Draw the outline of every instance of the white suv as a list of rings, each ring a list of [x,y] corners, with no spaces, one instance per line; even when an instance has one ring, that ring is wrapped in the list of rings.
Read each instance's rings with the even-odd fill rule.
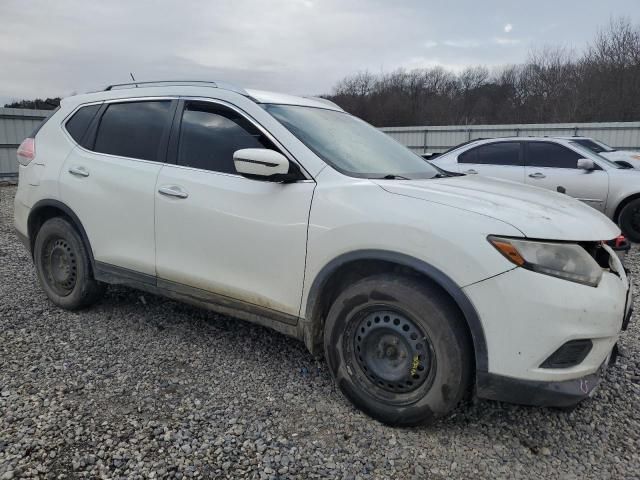
[[[531,137],[506,137],[471,141],[435,158],[431,163],[448,171],[489,176],[523,183],[560,192],[576,198],[602,212],[619,224],[622,231],[631,241],[640,242],[640,170],[625,167],[598,154],[575,138]]]
[[[109,87],[106,91],[72,97],[19,149],[20,180],[15,202],[15,227],[34,259],[41,286],[55,304],[73,310],[95,303],[108,283],[124,284],[230,314],[302,339],[313,354],[324,354],[339,387],[355,405],[381,421],[397,425],[416,425],[448,413],[474,385],[479,397],[537,405],[571,406],[591,394],[630,315],[630,282],[617,256],[603,242],[619,235],[617,227],[603,215],[569,197],[508,182],[446,173],[431,165],[379,131],[327,101],[196,82],[159,82]]]

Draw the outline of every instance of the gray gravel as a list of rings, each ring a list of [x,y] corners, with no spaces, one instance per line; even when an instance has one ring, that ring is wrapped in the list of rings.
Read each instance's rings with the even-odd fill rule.
[[[39,288],[30,258],[13,233],[12,219],[14,187],[0,188],[0,479],[31,477],[46,478],[472,478],[637,478],[640,473],[640,325],[636,320],[622,338],[623,357],[608,373],[605,382],[594,397],[571,412],[475,401],[430,428],[396,429],[386,427],[358,412],[337,392],[323,362],[316,362],[298,342],[263,328],[124,288],[111,288],[101,304],[76,314],[53,307]],[[640,279],[640,252],[634,248],[629,263],[636,276]]]

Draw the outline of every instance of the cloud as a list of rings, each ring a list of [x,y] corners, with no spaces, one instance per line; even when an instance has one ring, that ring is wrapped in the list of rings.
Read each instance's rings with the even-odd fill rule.
[[[438,42],[432,41],[427,41],[423,43],[423,46],[426,48],[433,48],[437,46],[438,46]]]
[[[468,39],[462,39],[458,40],[448,40],[442,41],[443,45],[455,48],[476,48],[481,46],[481,42],[476,40]]]
[[[504,31],[505,33],[509,33],[511,32],[513,28],[512,24],[508,23],[504,26]]]
[[[506,46],[511,45],[511,46],[520,44],[522,40],[518,39],[515,39],[503,37],[493,37],[492,42],[498,45]]]

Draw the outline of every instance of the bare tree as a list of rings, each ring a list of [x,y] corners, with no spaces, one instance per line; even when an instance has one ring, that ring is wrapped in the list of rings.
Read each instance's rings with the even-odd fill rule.
[[[491,72],[484,66],[470,67],[457,74],[440,67],[408,71],[402,70],[378,75],[362,72],[344,79],[337,84],[330,98],[347,110],[379,126],[412,125],[596,121],[621,121],[640,120],[640,27],[623,18],[611,20],[608,26],[599,32],[583,53],[579,54],[564,47],[548,46],[532,51],[524,64],[506,66]]]

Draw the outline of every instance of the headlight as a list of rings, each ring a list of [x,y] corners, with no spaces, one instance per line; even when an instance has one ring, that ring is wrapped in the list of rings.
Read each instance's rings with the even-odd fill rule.
[[[489,236],[488,240],[494,247],[510,261],[516,265],[536,272],[591,286],[597,286],[602,276],[602,269],[586,250],[577,244],[533,241],[493,236]]]

